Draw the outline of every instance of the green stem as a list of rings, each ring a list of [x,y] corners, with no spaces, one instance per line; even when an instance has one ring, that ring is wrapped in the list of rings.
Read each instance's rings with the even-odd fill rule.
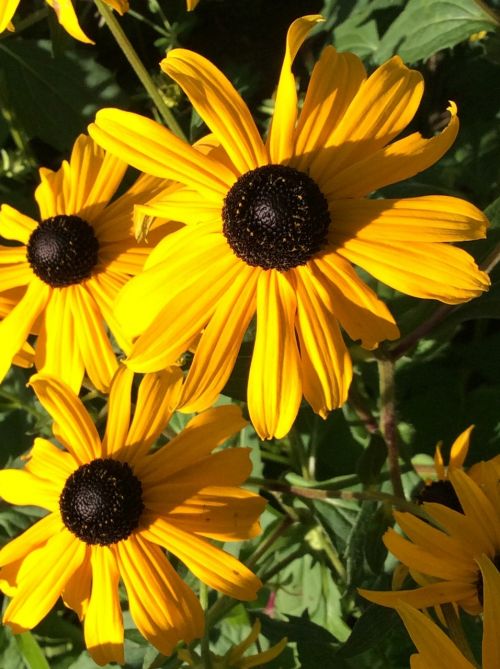
[[[291,485],[282,482],[261,480],[260,486],[270,491],[293,494],[308,499],[318,500],[339,499],[347,501],[376,501],[386,503],[423,518],[428,519],[427,515],[424,511],[421,506],[408,501],[403,497],[372,490],[357,491],[320,489],[311,487],[304,487]]]
[[[185,135],[174,117],[137,54],[114,15],[112,10],[101,0],[95,0],[96,5],[113,36],[147,92],[165,123],[172,132],[182,139],[186,141]]]
[[[211,661],[209,639],[209,628],[207,623],[208,601],[208,587],[205,583],[200,581],[200,603],[202,608],[205,613],[205,631],[201,641],[201,653],[203,662],[205,669],[211,669],[212,665]]]
[[[404,492],[401,479],[401,473],[399,463],[399,457],[398,438],[396,426],[395,397],[395,364],[393,360],[387,359],[378,359],[379,377],[379,382],[381,403],[380,426],[387,446],[388,456],[388,466],[394,494],[398,497],[404,499]]]
[[[441,605],[443,613],[450,637],[461,652],[475,667],[480,668],[473,655],[459,618],[453,604],[448,603]]]

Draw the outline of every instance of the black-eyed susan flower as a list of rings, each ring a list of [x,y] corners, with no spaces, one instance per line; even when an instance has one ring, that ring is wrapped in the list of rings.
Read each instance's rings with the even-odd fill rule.
[[[78,19],[73,6],[72,0],[46,0],[47,4],[54,9],[59,22],[63,27],[73,38],[83,42],[93,44],[93,42],[82,30],[79,24]],[[13,26],[11,22],[21,0],[3,0],[0,6],[0,33],[7,29],[13,31]],[[129,6],[128,0],[104,0],[104,2],[121,14],[129,10]]]
[[[122,349],[128,351],[130,343],[112,314],[112,302],[129,277],[140,272],[150,247],[137,243],[133,235],[133,205],[151,198],[159,181],[151,177],[140,177],[124,195],[110,203],[126,171],[126,163],[105,152],[88,137],[82,135],[76,140],[69,163],[65,161],[57,172],[42,168],[40,172],[41,182],[35,192],[41,219],[35,220],[6,205],[0,208],[0,236],[21,243],[16,246],[0,246],[0,296],[4,305],[4,317],[0,324],[0,381],[4,378],[15,356],[25,344],[30,334],[37,334],[35,364],[38,370],[61,378],[78,392],[85,372],[98,390],[105,392],[118,365],[106,327],[108,326]]]
[[[287,638],[284,638],[279,642],[267,650],[250,655],[245,655],[246,652],[257,640],[261,630],[261,624],[259,620],[256,620],[249,635],[241,642],[229,649],[224,656],[220,656],[210,653],[210,665],[212,669],[250,669],[253,667],[259,667],[272,661],[282,653],[287,643]],[[178,652],[179,658],[189,666],[195,669],[203,669],[207,666],[203,659],[194,652],[183,649]]]
[[[427,616],[404,602],[400,602],[396,608],[404,623],[419,653],[411,657],[411,669],[448,669],[452,666],[456,669],[476,669],[477,665],[473,664],[464,656],[446,634]],[[497,569],[487,557],[483,555],[477,561],[481,571],[481,577],[484,584],[484,605],[482,651],[482,669],[497,669],[500,665],[500,637],[498,633],[498,626],[500,618],[500,575]]]
[[[474,615],[480,613],[483,607],[482,577],[478,564],[479,558],[484,554],[498,567],[500,563],[500,491],[498,487],[500,476],[500,461],[496,457],[482,468],[480,485],[464,472],[458,469],[450,473],[450,479],[462,508],[461,512],[438,503],[424,503],[423,508],[435,526],[408,513],[394,513],[397,522],[407,539],[391,528],[385,534],[383,540],[389,551],[408,568],[414,580],[423,586],[412,590],[400,590],[391,592],[359,591],[363,596],[373,602],[386,606],[395,607],[398,601],[403,601],[420,609],[451,602],[460,606],[467,612]]]
[[[237,406],[225,406],[209,410],[191,419],[185,429],[164,446],[150,453],[150,448],[164,428],[178,399],[182,376],[176,368],[144,377],[139,388],[135,412],[131,417],[131,389],[133,373],[122,366],[112,383],[106,431],[102,442],[84,406],[70,388],[57,379],[36,374],[30,382],[43,406],[54,419],[53,432],[63,449],[42,438],[37,439],[24,469],[0,471],[0,494],[6,501],[18,505],[35,505],[48,510],[48,514],[0,551],[0,588],[12,597],[2,619],[16,633],[33,628],[52,608],[60,596],[84,621],[85,642],[94,660],[102,665],[112,661],[123,662],[123,625],[118,588],[121,579],[127,592],[130,612],[140,632],[163,653],[169,655],[179,640],[189,641],[203,634],[203,612],[195,595],[176,573],[162,549],[166,548],[177,557],[201,580],[223,593],[242,600],[254,600],[261,581],[239,561],[212,544],[207,539],[227,541],[250,538],[260,532],[258,518],[266,501],[240,487],[251,471],[249,449],[235,448],[212,454],[214,449],[246,424]]]
[[[263,142],[247,107],[226,77],[203,56],[179,48],[171,51],[160,67],[182,87],[220,145],[202,159],[199,152],[150,119],[115,109],[101,110],[89,131],[96,141],[146,173],[182,182],[184,189],[157,199],[148,211],[189,224],[155,249],[142,275],[132,280],[118,298],[116,315],[130,336],[139,336],[126,363],[136,370],[155,371],[176,360],[196,334],[203,331],[182,395],[186,410],[198,410],[214,401],[232,371],[244,333],[256,313],[256,335],[248,382],[248,401],[251,420],[262,439],[286,434],[294,421],[303,395],[320,416],[345,402],[352,375],[352,363],[338,325],[366,348],[375,348],[381,340],[398,338],[398,329],[386,306],[353,270],[357,264],[378,279],[409,295],[456,304],[480,295],[490,283],[466,252],[447,243],[484,237],[487,219],[473,205],[455,197],[437,196],[382,200],[366,198],[375,189],[413,176],[438,160],[453,142],[459,126],[454,103],[450,104],[450,123],[440,135],[426,140],[417,132],[395,142],[417,110],[423,91],[423,78],[395,56],[368,77],[359,58],[327,46],[314,69],[300,115],[291,63],[311,28],[323,19],[309,15],[293,22],[287,36],[285,55],[267,142]]]

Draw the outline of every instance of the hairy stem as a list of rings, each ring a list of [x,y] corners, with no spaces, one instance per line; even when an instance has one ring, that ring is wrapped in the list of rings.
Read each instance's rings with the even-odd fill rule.
[[[395,381],[394,376],[395,368],[395,364],[393,360],[385,359],[378,359],[380,395],[381,403],[380,428],[386,442],[388,454],[388,464],[394,495],[400,498],[404,499],[404,492],[401,479],[401,473],[399,463],[399,457],[398,438],[396,424],[395,397]]]
[[[166,125],[172,132],[182,139],[186,139],[184,134],[173,114],[166,104],[164,100],[137,54],[114,15],[112,10],[101,0],[95,0],[96,5],[113,36],[153,102]]]

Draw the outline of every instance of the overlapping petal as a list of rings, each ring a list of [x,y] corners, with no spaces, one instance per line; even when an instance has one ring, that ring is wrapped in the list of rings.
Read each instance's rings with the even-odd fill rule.
[[[115,155],[119,155],[131,165],[148,174],[167,179],[174,179],[204,194],[209,201],[221,202],[230,185],[234,182],[234,176],[231,171],[188,145],[168,130],[152,120],[133,113],[110,108],[101,110],[97,113],[95,123],[89,126],[88,131],[95,141]]]
[[[257,330],[248,383],[248,398],[249,410],[253,425],[261,438],[282,437],[288,432],[297,414],[302,395],[302,384],[299,353],[295,336],[296,294],[289,275],[273,271],[260,273],[257,289]]]
[[[195,108],[219,141],[237,170],[242,174],[267,163],[268,159],[262,140],[248,108],[230,82],[210,61],[196,53],[183,49],[172,49],[160,64],[161,68],[181,86]]]
[[[291,25],[287,33],[284,59],[276,93],[275,106],[267,142],[271,163],[280,164],[291,159],[293,152],[293,136],[297,115],[297,96],[295,80],[292,70],[292,64],[299,49],[313,27],[319,22],[325,21],[321,15],[310,15],[296,19]]]
[[[57,379],[36,374],[32,376],[29,383],[35,392],[39,400],[54,420],[53,429],[55,436],[73,456],[79,465],[87,463],[99,456],[101,445],[100,438],[94,425],[83,405],[76,395],[68,392],[68,387]]]

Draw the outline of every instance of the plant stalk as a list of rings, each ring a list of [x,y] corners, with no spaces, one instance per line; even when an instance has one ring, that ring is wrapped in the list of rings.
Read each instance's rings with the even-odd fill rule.
[[[96,5],[113,36],[153,102],[166,125],[177,136],[186,141],[186,138],[180,126],[158,90],[143,64],[110,8],[101,0],[95,0]]]

